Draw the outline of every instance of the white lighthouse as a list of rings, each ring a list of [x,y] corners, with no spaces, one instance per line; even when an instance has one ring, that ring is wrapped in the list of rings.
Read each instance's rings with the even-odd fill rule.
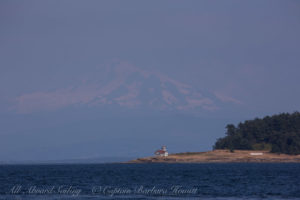
[[[167,149],[166,146],[162,146],[160,150],[159,148],[159,150],[155,151],[155,155],[160,156],[167,157],[168,155]]]

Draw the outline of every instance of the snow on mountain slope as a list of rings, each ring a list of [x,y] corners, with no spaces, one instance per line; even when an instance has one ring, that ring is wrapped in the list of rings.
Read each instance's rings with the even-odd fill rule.
[[[14,107],[15,111],[21,113],[29,113],[37,111],[55,110],[69,106],[77,106],[84,105],[92,107],[96,107],[109,105],[114,106],[119,106],[129,108],[148,108],[158,110],[173,110],[187,112],[197,110],[205,110],[210,111],[217,110],[221,103],[228,102],[238,104],[241,102],[233,98],[216,93],[205,94],[190,85],[182,83],[158,72],[153,72],[140,69],[127,63],[120,63],[116,65],[104,68],[96,79],[87,81],[76,85],[58,89],[53,91],[40,91],[24,94],[16,98],[16,104]]]

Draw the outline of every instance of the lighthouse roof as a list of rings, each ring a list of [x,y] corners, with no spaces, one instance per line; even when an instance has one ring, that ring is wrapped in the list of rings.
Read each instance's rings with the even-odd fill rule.
[[[162,150],[158,150],[154,153],[157,154],[163,154],[167,152],[163,150]]]

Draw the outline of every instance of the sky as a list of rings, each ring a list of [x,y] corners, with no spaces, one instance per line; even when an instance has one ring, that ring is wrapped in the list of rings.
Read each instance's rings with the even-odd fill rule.
[[[300,103],[299,77],[300,71],[300,5],[299,1],[261,1],[257,0],[249,1],[178,1],[174,0],[156,1],[95,1],[59,0],[47,1],[15,1],[1,0],[0,6],[0,161],[31,160],[47,160],[100,157],[107,156],[143,156],[152,155],[154,151],[162,145],[167,145],[170,152],[194,151],[205,151],[210,149],[217,138],[224,136],[226,124],[283,112],[299,111]]]

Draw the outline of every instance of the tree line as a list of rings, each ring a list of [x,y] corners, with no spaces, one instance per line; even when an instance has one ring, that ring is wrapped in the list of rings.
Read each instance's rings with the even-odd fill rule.
[[[236,126],[232,124],[228,124],[226,127],[226,136],[218,139],[213,147],[215,149],[228,149],[232,151],[237,150],[268,150],[274,153],[282,153],[295,155],[300,153],[300,113],[298,112],[291,113],[293,114],[285,113],[271,116],[267,116],[261,119],[257,118],[240,123]]]

